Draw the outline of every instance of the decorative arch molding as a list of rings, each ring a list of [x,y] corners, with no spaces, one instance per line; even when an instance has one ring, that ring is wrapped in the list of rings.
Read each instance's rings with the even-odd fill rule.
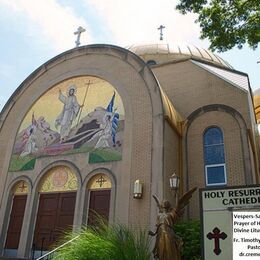
[[[199,108],[191,113],[187,118],[185,126],[184,134],[185,140],[184,138],[185,155],[184,153],[185,159],[185,164],[188,165],[188,145],[187,141],[188,133],[190,127],[195,120],[202,115],[209,112],[216,111],[226,113],[232,116],[235,120],[240,130],[240,134],[242,150],[243,155],[244,175],[245,180],[247,184],[252,184],[253,178],[252,174],[250,156],[249,149],[249,145],[247,135],[247,126],[245,120],[239,112],[233,108],[229,106],[221,104],[213,104],[211,105],[207,105]],[[186,165],[185,175],[186,181],[186,189],[189,190],[189,170]]]
[[[107,176],[110,179],[111,183],[110,207],[109,214],[109,221],[110,223],[114,221],[115,214],[116,196],[116,180],[115,176],[112,171],[106,168],[104,168],[100,167],[90,172],[86,177],[82,185],[82,193],[84,197],[81,204],[81,208],[80,212],[82,212],[82,223],[85,225],[87,222],[89,204],[90,194],[90,190],[88,187],[88,185],[92,178],[99,174],[103,174]]]
[[[95,169],[89,173],[88,174],[85,178],[83,182],[82,187],[87,187],[88,184],[91,179],[96,175],[101,173],[107,175],[108,177],[111,181],[112,188],[115,188],[116,186],[116,180],[115,176],[112,172],[112,171],[106,168],[101,167],[96,169]]]
[[[106,175],[102,173],[99,173],[91,178],[88,184],[88,189],[93,190],[111,189],[112,187],[112,185],[109,177]]]
[[[187,122],[188,128],[192,121],[194,120],[201,115],[207,112],[216,111],[225,112],[231,114],[238,122],[239,120],[239,125],[246,127],[246,123],[242,116],[238,111],[231,107],[223,104],[211,104],[199,108],[191,113],[187,118],[188,124]]]
[[[78,186],[78,190],[82,189],[81,188],[82,182],[82,178],[80,172],[80,171],[77,166],[72,163],[72,162],[65,160],[60,160],[52,163],[45,167],[39,174],[36,179],[34,183],[34,190],[37,190],[38,192],[39,187],[41,184],[42,178],[44,178],[45,174],[47,174],[50,170],[54,168],[54,167],[65,166],[71,169],[74,174],[75,172],[75,174],[77,178]]]
[[[25,181],[28,185],[28,194],[30,194],[32,192],[33,186],[31,179],[27,176],[23,175],[21,176],[19,176],[13,180],[12,181],[8,186],[6,190],[6,194],[11,194],[11,192],[14,187],[17,183],[21,181]]]

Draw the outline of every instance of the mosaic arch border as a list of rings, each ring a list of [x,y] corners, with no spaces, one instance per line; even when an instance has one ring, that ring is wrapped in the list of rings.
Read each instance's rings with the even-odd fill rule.
[[[35,166],[36,160],[46,156],[61,155],[66,156],[77,153],[83,153],[88,155],[86,159],[89,164],[116,161],[122,160],[122,152],[124,135],[125,115],[125,109],[121,97],[114,86],[107,79],[92,75],[76,75],[65,79],[53,85],[39,97],[34,102],[26,112],[21,122],[17,131],[9,165],[9,172],[33,170]]]

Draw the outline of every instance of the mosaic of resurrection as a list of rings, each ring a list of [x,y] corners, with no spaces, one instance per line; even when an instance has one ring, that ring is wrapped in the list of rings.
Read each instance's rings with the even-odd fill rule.
[[[87,153],[88,163],[97,163],[102,162],[117,161],[122,159],[122,154],[123,136],[125,115],[122,101],[119,95],[113,86],[105,80],[95,77],[89,76],[73,77],[56,85],[38,99],[27,113],[22,122],[15,140],[11,161],[9,167],[9,171],[21,171],[33,169],[37,159],[44,156],[63,155],[68,155],[74,153]]]

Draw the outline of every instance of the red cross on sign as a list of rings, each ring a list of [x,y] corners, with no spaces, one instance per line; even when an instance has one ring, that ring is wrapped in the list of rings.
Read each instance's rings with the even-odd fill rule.
[[[214,239],[214,250],[213,250],[216,255],[219,255],[221,252],[219,240],[221,239],[224,240],[227,238],[227,234],[223,232],[220,233],[220,231],[216,226],[213,230],[213,233],[209,232],[207,235],[207,238],[210,240]]]

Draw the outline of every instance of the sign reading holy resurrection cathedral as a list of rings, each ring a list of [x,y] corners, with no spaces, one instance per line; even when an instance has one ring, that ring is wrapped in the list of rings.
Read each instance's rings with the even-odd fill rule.
[[[260,255],[260,185],[250,186],[228,187],[221,189],[200,189],[200,195],[201,215],[203,235],[203,250],[202,254],[204,260],[225,259],[241,260],[246,259],[259,259]]]

